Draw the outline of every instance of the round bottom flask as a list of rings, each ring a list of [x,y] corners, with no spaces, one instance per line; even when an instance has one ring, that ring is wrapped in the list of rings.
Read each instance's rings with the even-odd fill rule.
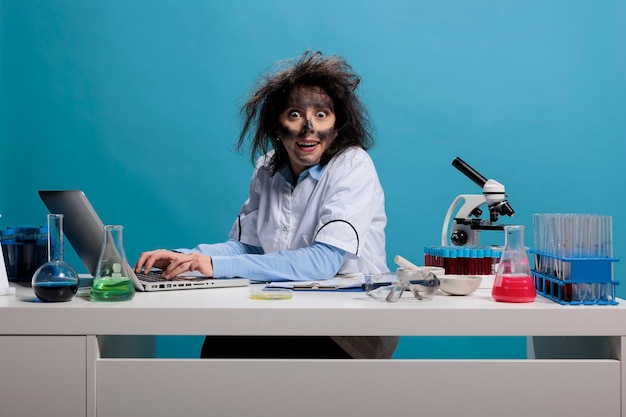
[[[34,293],[41,300],[45,302],[61,302],[71,300],[77,292],[79,283],[79,277],[77,271],[68,263],[63,261],[63,243],[62,214],[48,214],[48,257],[49,261],[40,266],[35,272],[31,282]]]
[[[32,287],[35,294],[40,300],[47,302],[59,302],[71,300],[77,292],[79,283],[78,278],[78,274],[74,268],[68,263],[60,261],[51,261],[44,264],[35,272],[32,282]]]

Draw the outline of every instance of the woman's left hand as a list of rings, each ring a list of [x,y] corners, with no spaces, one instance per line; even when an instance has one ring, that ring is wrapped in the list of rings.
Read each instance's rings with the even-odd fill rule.
[[[197,253],[191,253],[189,254],[179,254],[171,260],[170,264],[164,270],[162,276],[167,279],[173,278],[186,272],[197,271],[202,274],[212,278],[214,272],[212,264],[212,260],[210,256],[204,255]]]

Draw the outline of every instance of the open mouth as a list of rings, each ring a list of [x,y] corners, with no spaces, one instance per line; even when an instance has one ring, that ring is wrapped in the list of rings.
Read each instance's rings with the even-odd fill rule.
[[[314,141],[316,142],[297,142],[298,147],[301,149],[311,149],[319,145],[320,142]]]

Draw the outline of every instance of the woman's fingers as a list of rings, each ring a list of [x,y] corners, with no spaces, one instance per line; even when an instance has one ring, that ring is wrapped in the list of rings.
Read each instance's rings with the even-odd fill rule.
[[[212,276],[213,274],[211,258],[207,256],[194,253],[193,254],[185,255],[181,254],[171,261],[168,267],[163,271],[163,277],[167,279],[177,276],[186,272],[197,271],[204,275]]]
[[[167,267],[176,253],[174,252],[162,249],[155,250],[142,253],[134,267],[134,272],[150,271],[153,266],[161,268]]]

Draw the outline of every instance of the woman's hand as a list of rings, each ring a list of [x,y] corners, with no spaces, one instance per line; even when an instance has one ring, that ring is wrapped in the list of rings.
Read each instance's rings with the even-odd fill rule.
[[[134,272],[150,271],[152,267],[159,268],[163,270],[162,276],[167,279],[175,277],[183,273],[191,271],[197,271],[202,274],[211,277],[213,276],[212,260],[209,256],[203,255],[197,253],[185,254],[162,249],[142,253],[134,267]]]

